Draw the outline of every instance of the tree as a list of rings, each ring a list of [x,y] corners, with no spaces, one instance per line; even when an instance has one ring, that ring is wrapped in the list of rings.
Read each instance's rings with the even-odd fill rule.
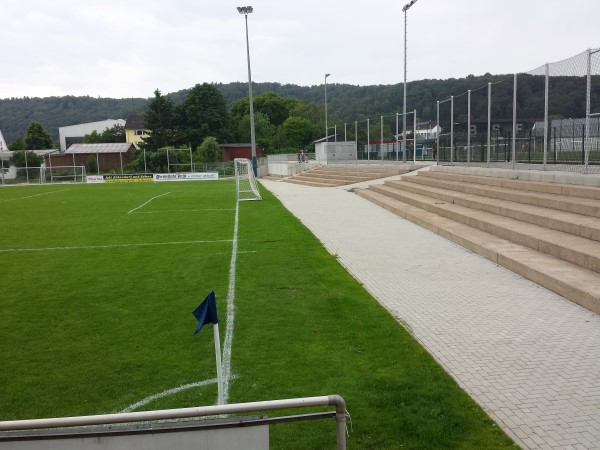
[[[177,145],[176,140],[176,115],[174,103],[170,98],[162,95],[159,89],[154,90],[154,98],[149,101],[148,108],[144,117],[144,128],[150,130],[150,135],[143,138],[144,143],[146,150],[156,150],[164,147]]]
[[[43,156],[39,156],[32,151],[28,150],[26,151],[15,151],[10,159],[10,161],[14,166],[23,168],[26,167],[39,167],[44,160]]]
[[[89,134],[85,135],[83,138],[83,142],[86,143],[92,144],[96,143],[100,143],[103,141],[101,140],[102,136],[95,130],[94,130]]]
[[[8,149],[12,151],[26,150],[26,147],[25,143],[22,138],[17,138],[7,146],[10,148]]]
[[[198,152],[202,162],[216,162],[221,160],[221,149],[215,137],[209,136],[203,141],[198,150]]]
[[[309,120],[297,117],[289,117],[283,122],[282,127],[283,141],[285,146],[289,149],[297,150],[306,148],[313,140],[313,127]]]
[[[275,126],[280,126],[290,115],[290,111],[303,102],[300,100],[293,98],[279,97],[275,92],[265,92],[253,98],[253,104],[255,113],[259,112],[264,114],[268,117],[271,124]],[[239,121],[245,116],[249,114],[249,99],[246,97],[238,100],[233,104],[230,113],[233,121]]]
[[[125,130],[123,126],[116,123],[112,128],[106,128],[102,133],[98,133],[95,129],[91,133],[84,136],[83,141],[85,143],[117,143],[126,142],[125,134]]]
[[[277,129],[270,122],[268,117],[264,113],[257,112],[254,116],[256,142],[260,144],[266,152],[274,152],[275,148],[275,140]],[[238,142],[243,142],[247,143],[251,142],[250,127],[250,118],[248,114],[239,122],[236,135]]]
[[[46,131],[41,123],[36,121],[32,121],[28,126],[26,132],[24,140],[26,149],[30,150],[43,149],[48,149],[52,148],[52,139],[50,134]]]
[[[191,144],[193,151],[209,136],[213,136],[222,141],[228,136],[228,118],[225,100],[219,90],[215,87],[207,83],[201,85],[197,84],[190,90],[186,99],[179,108],[179,118],[181,129],[179,135],[180,142]]]

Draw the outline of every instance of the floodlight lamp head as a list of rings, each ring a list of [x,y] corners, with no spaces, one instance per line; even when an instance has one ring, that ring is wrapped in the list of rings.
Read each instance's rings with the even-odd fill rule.
[[[415,4],[417,0],[411,0],[411,2],[405,5],[404,6],[402,10],[404,12],[406,12],[411,6]]]
[[[241,7],[237,7],[238,12],[245,15],[249,14],[253,12],[253,7],[251,6],[245,6]]]
[[[325,75],[325,79],[331,75],[328,73],[326,74]]]

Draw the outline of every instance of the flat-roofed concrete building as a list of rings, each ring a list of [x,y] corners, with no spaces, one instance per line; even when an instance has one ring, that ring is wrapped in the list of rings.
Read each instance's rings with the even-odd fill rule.
[[[64,152],[73,144],[78,143],[83,143],[83,139],[85,135],[90,134],[94,131],[98,133],[104,132],[107,128],[109,129],[116,125],[120,125],[124,127],[126,123],[124,119],[108,119],[106,120],[62,127],[59,128],[60,149]]]

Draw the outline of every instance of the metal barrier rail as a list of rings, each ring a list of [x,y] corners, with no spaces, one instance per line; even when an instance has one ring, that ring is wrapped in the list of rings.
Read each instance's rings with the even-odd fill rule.
[[[0,421],[0,431],[13,431],[97,425],[179,419],[187,418],[262,411],[325,406],[335,406],[336,431],[337,439],[337,450],[346,450],[346,408],[344,399],[338,395],[324,396],[265,401],[233,404],[149,411],[84,416],[7,421]]]

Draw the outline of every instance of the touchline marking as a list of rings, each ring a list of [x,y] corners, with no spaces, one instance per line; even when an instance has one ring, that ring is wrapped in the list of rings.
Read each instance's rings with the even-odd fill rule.
[[[235,296],[236,274],[236,267],[238,240],[239,208],[239,199],[236,203],[234,226],[234,231],[232,243],[232,251],[229,274],[229,281],[227,301],[227,311],[226,330],[224,343],[222,367],[223,367],[223,403],[228,404],[229,386],[231,375],[231,358],[235,309],[234,302]]]
[[[48,251],[69,250],[107,249],[114,248],[143,247],[175,245],[197,244],[226,243],[233,242],[230,240],[194,240],[190,241],[177,241],[167,242],[145,243],[123,244],[113,244],[93,246],[67,246],[57,247],[35,248],[22,248],[0,249],[0,253],[38,252]]]
[[[227,404],[229,392],[229,383],[232,378],[231,371],[231,362],[234,316],[235,281],[238,237],[239,211],[239,201],[236,202],[233,239],[225,241],[204,241],[207,242],[232,242],[232,250],[229,273],[229,280],[227,302],[227,312],[226,329],[223,352],[222,369],[223,367],[223,403]],[[157,394],[148,397],[128,407],[120,412],[131,412],[142,406],[147,404],[154,400],[191,388],[204,386],[217,383],[217,378],[184,385],[175,388],[169,389]],[[243,252],[246,253],[252,253],[255,251]]]
[[[170,194],[170,192],[167,192],[153,197],[141,205],[129,211],[127,214],[130,214],[135,211],[142,208],[153,200],[166,195]]]
[[[232,211],[235,209],[233,208],[224,209],[220,208],[222,209],[191,209],[169,210],[151,211],[137,212],[133,213],[136,214],[158,214],[162,213],[179,212],[193,212],[214,211]]]
[[[6,202],[18,200],[31,198],[39,196],[46,195],[54,193],[62,192],[67,191],[67,189],[63,189],[63,190],[52,191],[23,197],[19,197],[10,199],[5,199],[0,201],[0,203],[2,202]]]
[[[166,390],[160,393],[152,395],[141,400],[129,406],[120,412],[124,413],[128,413],[134,411],[140,407],[145,405],[155,400],[163,397],[181,392],[188,389],[205,386],[211,384],[217,384],[217,378],[211,379],[182,385],[178,387]]]

